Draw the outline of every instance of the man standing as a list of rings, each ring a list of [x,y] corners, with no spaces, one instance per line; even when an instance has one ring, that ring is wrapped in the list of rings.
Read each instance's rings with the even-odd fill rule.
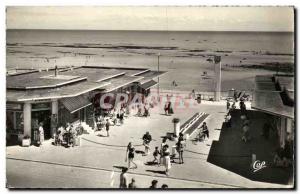
[[[120,175],[120,184],[119,188],[124,188],[122,189],[127,188],[127,177],[126,173],[128,169],[129,168],[124,168],[123,167],[122,172]]]
[[[146,135],[145,133],[142,139],[143,139],[143,144],[145,147],[145,155],[148,155],[149,153],[150,147],[150,143],[152,140],[152,138],[149,132],[146,132]]]
[[[108,119],[106,121],[105,127],[106,126],[107,137],[109,137],[109,133],[110,123]]]

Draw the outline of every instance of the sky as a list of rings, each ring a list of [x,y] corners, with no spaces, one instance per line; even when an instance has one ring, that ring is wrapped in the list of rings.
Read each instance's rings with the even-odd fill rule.
[[[294,11],[293,7],[198,7],[184,6],[186,7],[167,6],[137,7],[139,6],[124,7],[76,6],[47,7],[37,6],[8,6],[6,10],[6,23],[7,29],[62,29],[66,30],[70,29],[87,30],[156,30],[179,31],[294,31]]]

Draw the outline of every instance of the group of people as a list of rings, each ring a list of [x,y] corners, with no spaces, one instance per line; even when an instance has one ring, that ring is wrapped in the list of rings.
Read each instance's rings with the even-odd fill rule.
[[[245,143],[249,141],[250,141],[251,137],[250,136],[250,130],[249,123],[250,125],[250,120],[247,114],[246,104],[245,103],[243,98],[240,98],[239,106],[240,108],[240,114],[242,134],[241,140],[245,142]],[[225,117],[226,124],[228,128],[230,128],[232,124],[232,115],[234,111],[236,108],[236,103],[238,99],[238,97],[237,93],[235,93],[233,102],[231,105],[229,99],[227,99],[226,108],[228,112]]]
[[[128,168],[123,168],[121,173],[120,176],[120,183],[119,188],[125,189],[129,188],[127,189],[133,189],[138,188],[136,184],[136,182],[135,178],[132,178],[130,183],[128,183],[128,179],[127,174]],[[149,189],[156,189],[160,188],[158,186],[158,181],[156,180],[152,180],[151,182],[151,186],[150,184]],[[168,187],[168,185],[166,184],[162,184],[161,188],[163,189],[167,189]]]
[[[142,117],[146,117],[150,116],[150,107],[153,107],[153,105],[146,103],[145,104],[141,104],[137,105],[137,110],[138,108],[137,115],[137,116]]]
[[[41,122],[36,126],[38,127],[34,128],[34,136],[33,140],[35,145],[40,146],[42,146],[44,141],[44,135],[43,122]]]
[[[67,123],[65,128],[62,126],[58,128],[54,134],[54,145],[62,145],[68,147],[74,147],[76,144],[76,139],[78,135],[79,133],[80,135],[80,131],[77,130],[81,130],[80,127],[77,128],[69,123]]]
[[[158,146],[154,148],[153,155],[154,158],[152,162],[154,165],[155,163],[159,166],[163,165],[165,168],[165,173],[168,177],[169,173],[170,168],[171,170],[171,157],[172,157],[169,145],[167,143],[167,137],[164,137],[160,146],[160,149]],[[125,162],[128,162],[128,169],[136,169],[137,165],[134,161],[135,154],[135,150],[134,145],[130,141],[128,145],[127,145]],[[181,132],[178,139],[178,140],[176,144],[176,150],[179,156],[178,158],[179,160],[179,164],[180,164],[184,163],[183,158],[183,153],[185,146],[185,141]],[[143,144],[145,147],[145,151],[143,155],[144,156],[146,156],[150,154],[150,143],[152,140],[152,138],[149,132],[146,132],[143,136]]]

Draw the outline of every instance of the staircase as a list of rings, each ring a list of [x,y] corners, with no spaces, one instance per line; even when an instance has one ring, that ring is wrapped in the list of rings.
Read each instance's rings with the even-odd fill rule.
[[[81,126],[82,126],[85,132],[86,130],[89,134],[94,133],[94,131],[90,126],[85,123],[87,122],[81,122]]]
[[[186,122],[180,127],[180,132],[183,134],[188,136],[189,137],[193,134],[202,123],[209,115],[209,114],[202,112],[201,113],[197,113],[194,115]]]

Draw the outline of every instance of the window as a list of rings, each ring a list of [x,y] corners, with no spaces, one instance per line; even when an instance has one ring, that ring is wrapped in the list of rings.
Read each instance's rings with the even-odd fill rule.
[[[6,121],[7,131],[13,133],[23,133],[23,132],[24,126],[23,128],[24,121],[23,116],[23,112],[19,111],[7,111]]]

